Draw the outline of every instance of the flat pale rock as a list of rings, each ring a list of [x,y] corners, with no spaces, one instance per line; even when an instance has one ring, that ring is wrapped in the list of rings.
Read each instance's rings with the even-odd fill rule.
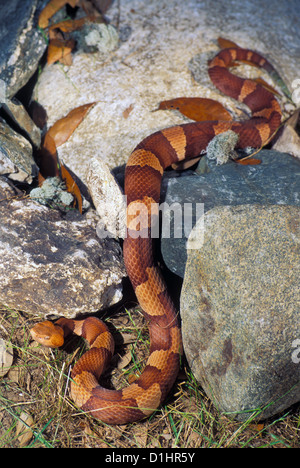
[[[204,242],[201,248],[188,250],[188,258],[181,297],[181,311],[184,348],[189,363],[196,378],[219,410],[239,420],[245,420],[251,416],[261,419],[274,415],[300,401],[300,363],[295,346],[299,348],[300,314],[299,310],[300,296],[299,278],[300,210],[297,206],[246,205],[233,207],[216,207],[204,215]]]

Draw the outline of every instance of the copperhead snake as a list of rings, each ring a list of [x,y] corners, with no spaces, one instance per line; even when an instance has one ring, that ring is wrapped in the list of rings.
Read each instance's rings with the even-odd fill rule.
[[[246,121],[212,121],[188,123],[161,130],[145,138],[134,150],[130,156],[126,167],[125,178],[125,193],[127,197],[127,236],[124,241],[124,260],[127,272],[149,328],[150,338],[150,354],[144,369],[139,378],[128,387],[121,390],[108,390],[99,385],[98,380],[114,352],[114,343],[106,325],[94,316],[80,321],[62,318],[53,323],[48,321],[37,324],[31,331],[33,338],[46,346],[62,346],[65,336],[72,332],[85,338],[89,344],[90,348],[73,367],[70,389],[72,398],[78,407],[104,422],[110,424],[122,424],[142,419],[150,415],[163,402],[173,385],[178,373],[182,351],[181,334],[176,311],[161,273],[154,260],[152,240],[149,235],[149,221],[150,205],[159,203],[161,182],[164,169],[174,163],[200,155],[215,135],[231,130],[239,135],[238,148],[263,146],[278,128],[281,122],[281,112],[280,107],[274,95],[260,85],[248,79],[244,79],[232,74],[228,69],[235,61],[244,60],[252,62],[273,75],[279,76],[270,63],[257,53],[246,49],[236,48],[222,49],[209,64],[209,75],[214,85],[225,94],[246,104],[252,112],[252,118]],[[142,203],[147,209],[138,229],[133,222]]]

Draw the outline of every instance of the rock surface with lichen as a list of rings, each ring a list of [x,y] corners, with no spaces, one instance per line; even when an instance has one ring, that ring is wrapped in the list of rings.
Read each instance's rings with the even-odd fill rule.
[[[300,234],[299,225],[300,208],[295,206],[281,206],[246,205],[233,207],[217,207],[205,214],[203,224],[205,231],[203,244],[193,249],[193,241],[188,243],[188,258],[181,298],[181,311],[184,348],[188,361],[195,376],[219,410],[242,421],[252,417],[263,419],[274,415],[300,401],[300,361],[295,354],[295,347],[299,339],[300,322],[299,255]]]
[[[89,222],[89,218],[80,215],[73,210],[66,215],[42,205],[31,199],[19,198],[14,191],[4,180],[0,178],[0,214],[1,218],[0,233],[0,253],[1,257],[0,274],[0,303],[4,306],[43,318],[61,316],[73,318],[81,314],[92,314],[117,302],[122,298],[122,279],[126,275],[123,263],[121,248],[114,239],[100,239],[96,234],[96,226]]]

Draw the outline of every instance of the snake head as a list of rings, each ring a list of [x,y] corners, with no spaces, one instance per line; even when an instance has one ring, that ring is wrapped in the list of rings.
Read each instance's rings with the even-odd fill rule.
[[[40,322],[35,325],[30,331],[32,338],[36,341],[44,346],[48,347],[53,348],[61,347],[64,343],[64,332],[62,328],[49,321],[43,321],[45,322]]]

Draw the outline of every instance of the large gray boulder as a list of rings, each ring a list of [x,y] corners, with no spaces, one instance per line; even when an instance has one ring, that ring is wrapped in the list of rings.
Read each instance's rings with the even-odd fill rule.
[[[274,415],[300,400],[300,287],[299,283],[300,269],[299,253],[300,235],[300,208],[295,206],[247,205],[215,208],[204,215],[204,241],[202,247],[190,236],[188,258],[181,297],[181,311],[184,348],[189,363],[196,378],[217,407],[222,411],[242,421],[250,417],[261,419]]]

